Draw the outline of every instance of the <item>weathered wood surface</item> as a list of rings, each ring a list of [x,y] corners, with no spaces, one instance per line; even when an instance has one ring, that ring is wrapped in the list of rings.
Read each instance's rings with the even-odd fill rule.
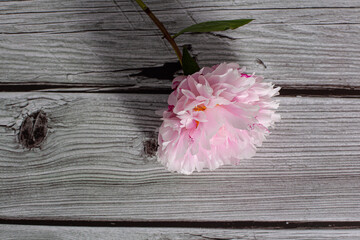
[[[282,120],[253,159],[245,160],[237,167],[224,167],[213,172],[206,171],[189,176],[168,173],[153,157],[145,156],[143,142],[154,137],[154,132],[161,122],[153,111],[166,106],[166,95],[105,94],[1,93],[0,98],[0,219],[104,220],[115,221],[148,220],[178,220],[189,221],[202,220],[245,221],[249,220],[260,221],[359,221],[360,175],[360,98],[332,98],[280,97]],[[41,149],[25,150],[17,143],[15,131],[25,115],[41,108],[49,118],[49,133]]]
[[[0,220],[0,239],[344,239],[360,239],[360,230],[272,230],[266,229],[246,230],[183,228],[125,228],[6,225],[10,219],[27,224],[42,224],[50,220],[61,220],[54,225],[74,220],[84,221],[149,222],[177,222],[238,221],[300,221],[307,223],[322,221],[360,221],[360,98],[332,98],[328,96],[313,98],[281,97],[280,113],[283,119],[253,159],[246,160],[236,167],[224,167],[214,172],[207,171],[189,176],[168,173],[154,158],[144,151],[144,144],[155,138],[160,119],[153,111],[166,106],[166,95],[60,93],[62,91],[108,91],[155,92],[169,89],[171,74],[164,74],[164,68],[153,68],[176,61],[175,55],[153,24],[131,0],[89,0],[69,1],[36,0],[32,1],[0,1],[0,91],[14,91],[14,93],[0,92]],[[355,96],[360,88],[360,2],[353,0],[284,1],[274,0],[257,1],[247,0],[222,1],[214,0],[147,0],[148,5],[173,33],[195,22],[224,19],[255,18],[254,22],[237,30],[205,35],[188,34],[178,37],[178,45],[191,44],[201,66],[216,64],[220,61],[236,61],[285,89],[293,89],[292,95],[336,88],[339,95],[345,89]],[[26,150],[18,143],[17,136],[20,125],[26,115],[41,109],[49,117],[49,131],[41,149]],[[58,93],[22,92],[40,88]],[[139,75],[146,67],[149,74]],[[257,63],[260,58],[268,68]]]
[[[85,87],[89,90],[96,91],[114,87],[125,90],[143,88],[161,89],[169,86],[169,80],[152,77],[133,76],[146,67],[162,66],[166,62],[174,62],[176,58],[168,44],[161,40],[159,33],[153,24],[132,1],[126,0],[89,1],[91,0],[71,1],[34,0],[36,1],[1,1],[0,6],[0,88],[15,90],[19,88],[15,84],[29,85],[33,88],[54,88]],[[220,61],[235,61],[248,67],[250,72],[255,71],[285,88],[298,89],[360,89],[359,73],[360,69],[360,27],[359,23],[360,9],[360,1],[353,0],[337,1],[333,0],[307,1],[278,0],[258,1],[247,0],[233,1],[148,0],[148,4],[169,29],[173,32],[196,22],[212,20],[240,18],[256,18],[253,23],[238,30],[214,35],[185,35],[178,38],[179,45],[191,43],[202,66],[216,64]],[[257,57],[267,65],[266,69],[256,63]],[[162,70],[154,72],[158,75]]]
[[[276,230],[258,229],[254,230],[248,229],[241,230],[225,229],[209,229],[187,228],[110,228],[98,227],[94,228],[86,227],[68,227],[46,226],[32,226],[10,225],[0,225],[0,235],[1,239],[12,240],[53,240],[94,239],[99,239],[108,240],[112,239],[143,240],[163,240],[167,239],[176,240],[218,240],[222,239],[243,240],[286,240],[290,239],[313,240],[352,240],[360,238],[360,230]]]

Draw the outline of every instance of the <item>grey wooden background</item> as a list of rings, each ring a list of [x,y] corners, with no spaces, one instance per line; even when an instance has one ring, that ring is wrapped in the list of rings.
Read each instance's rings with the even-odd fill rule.
[[[245,160],[237,167],[225,166],[213,172],[206,171],[188,176],[168,173],[145,148],[154,138],[161,121],[154,111],[165,107],[173,72],[166,72],[176,64],[176,57],[155,26],[131,0],[35,0],[31,1],[0,1],[0,239],[360,239],[360,2],[355,0],[317,0],[313,1],[269,0],[220,1],[216,0],[146,0],[151,9],[172,33],[196,22],[225,19],[254,18],[252,23],[237,30],[210,34],[188,34],[178,38],[178,45],[190,44],[201,66],[213,65],[221,61],[234,61],[282,87],[279,110],[282,120],[253,159]],[[21,146],[17,137],[21,123],[26,116],[41,109],[46,113],[49,121],[47,137],[40,147],[29,150]],[[259,64],[259,58],[265,65]]]

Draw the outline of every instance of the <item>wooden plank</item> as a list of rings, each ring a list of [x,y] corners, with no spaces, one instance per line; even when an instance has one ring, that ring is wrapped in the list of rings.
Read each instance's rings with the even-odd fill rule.
[[[258,239],[267,240],[298,239],[305,240],[311,240],[315,239],[320,240],[336,240],[341,239],[345,240],[360,239],[360,230],[356,229],[346,230],[339,229],[335,230],[300,230],[296,229],[282,230],[256,229],[210,229],[188,228],[139,228],[95,227],[70,227],[48,226],[6,225],[0,225],[0,237],[3,239],[18,239],[37,240],[60,239],[64,240],[69,239],[102,239],[106,240],[113,239],[144,240],[152,239],[155,240],[174,239],[181,240],[210,240],[229,239],[254,240]]]
[[[65,1],[10,1],[0,3],[2,10],[0,14],[0,87],[16,88],[16,84],[29,85],[37,85],[44,88],[63,87],[89,87],[93,91],[114,87],[124,89],[160,89],[169,87],[169,80],[156,78],[163,70],[154,70],[154,76],[134,76],[147,67],[161,66],[167,62],[175,62],[176,58],[168,44],[163,41],[153,24],[132,1],[99,1],[95,0]],[[171,1],[148,0],[148,4],[169,29],[173,32],[196,22],[212,20],[238,18],[256,18],[255,22],[236,31],[222,33],[218,35],[185,35],[178,38],[179,45],[191,43],[202,66],[217,64],[219,60],[224,61],[235,61],[248,67],[250,72],[255,71],[285,88],[324,89],[360,89],[359,73],[360,45],[359,2],[353,0],[339,1],[293,1],[289,0],[283,1],[273,0],[265,1],[191,1],[187,0]],[[256,62],[258,58],[265,62],[266,68]]]
[[[186,221],[201,220],[248,221],[359,221],[360,206],[359,202],[360,174],[360,99],[350,98],[334,98],[280,97],[282,120],[253,159],[245,160],[237,167],[224,167],[213,172],[206,171],[188,176],[168,173],[153,157],[146,156],[143,143],[154,137],[154,132],[161,122],[153,111],[166,107],[166,95],[105,94],[1,93],[0,98],[0,219],[107,220],[111,221],[152,220],[179,220]],[[16,132],[25,115],[40,109],[49,117],[49,133],[41,149],[26,150],[20,146],[16,139]]]

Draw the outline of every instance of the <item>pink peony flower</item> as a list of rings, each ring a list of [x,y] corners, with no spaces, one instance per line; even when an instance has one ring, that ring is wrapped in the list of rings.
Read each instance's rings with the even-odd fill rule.
[[[159,130],[158,142],[159,146],[157,154],[158,159],[168,170],[190,175],[195,170],[200,171],[204,168],[215,169],[225,164],[237,164],[242,159],[254,156],[257,146],[261,146],[269,132],[268,128],[273,127],[275,122],[280,120],[280,115],[274,113],[279,104],[271,98],[279,93],[280,87],[274,89],[273,84],[262,82],[263,78],[258,76],[245,74],[238,64],[232,63],[223,63],[215,66],[203,68],[198,72],[188,76],[181,76],[174,78],[172,87],[174,90],[168,98],[168,110],[163,112],[163,122]]]

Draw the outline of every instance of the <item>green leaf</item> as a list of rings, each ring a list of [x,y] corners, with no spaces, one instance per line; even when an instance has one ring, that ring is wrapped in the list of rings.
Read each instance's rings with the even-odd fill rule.
[[[186,47],[183,47],[182,65],[183,71],[184,71],[184,75],[190,75],[200,70],[200,68],[199,66],[193,57],[192,58]]]
[[[245,25],[249,23],[255,19],[238,19],[236,20],[232,20],[214,21],[210,21],[197,24],[188,27],[182,30],[173,36],[173,38],[175,38],[180,35],[187,32],[205,32],[220,31],[224,31],[230,29],[235,29],[241,26]]]

